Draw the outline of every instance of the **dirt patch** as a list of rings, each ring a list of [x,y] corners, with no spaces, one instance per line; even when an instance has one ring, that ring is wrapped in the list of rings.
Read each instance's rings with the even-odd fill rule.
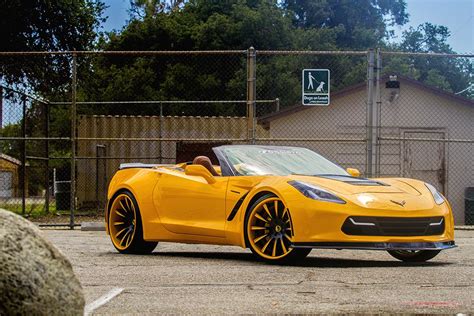
[[[38,224],[68,224],[70,221],[70,215],[58,215],[50,214],[48,215],[41,216],[30,219],[33,223]],[[80,224],[83,222],[103,222],[104,220],[103,215],[75,215],[74,220],[74,224]]]

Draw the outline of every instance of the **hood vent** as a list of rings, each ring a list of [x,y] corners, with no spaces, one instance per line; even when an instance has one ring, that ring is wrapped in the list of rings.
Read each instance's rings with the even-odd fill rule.
[[[358,178],[349,176],[333,175],[322,175],[321,177],[334,180],[343,182],[348,184],[360,186],[391,186],[387,184],[379,181],[378,181],[365,178]]]

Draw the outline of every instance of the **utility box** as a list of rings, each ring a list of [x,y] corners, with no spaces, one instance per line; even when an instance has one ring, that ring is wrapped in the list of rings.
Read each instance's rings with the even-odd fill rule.
[[[54,191],[56,202],[56,210],[69,210],[71,205],[70,201],[71,195],[71,181],[55,181],[54,186]]]

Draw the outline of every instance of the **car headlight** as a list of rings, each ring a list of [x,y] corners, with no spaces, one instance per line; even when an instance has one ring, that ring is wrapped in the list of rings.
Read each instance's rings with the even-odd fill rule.
[[[434,186],[428,183],[425,183],[425,185],[431,193],[434,199],[435,203],[439,205],[443,203],[444,203],[445,199],[444,198]]]
[[[345,204],[346,202],[340,198],[328,191],[324,189],[311,184],[299,181],[293,180],[288,182],[288,183],[302,193],[306,197],[316,200],[329,202],[341,204]]]

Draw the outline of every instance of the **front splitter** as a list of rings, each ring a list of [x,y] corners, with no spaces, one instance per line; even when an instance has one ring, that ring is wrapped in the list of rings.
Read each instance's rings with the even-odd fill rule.
[[[333,249],[348,249],[371,250],[443,250],[457,247],[454,241],[448,241],[446,242],[301,242],[292,244],[292,248],[310,248]]]

